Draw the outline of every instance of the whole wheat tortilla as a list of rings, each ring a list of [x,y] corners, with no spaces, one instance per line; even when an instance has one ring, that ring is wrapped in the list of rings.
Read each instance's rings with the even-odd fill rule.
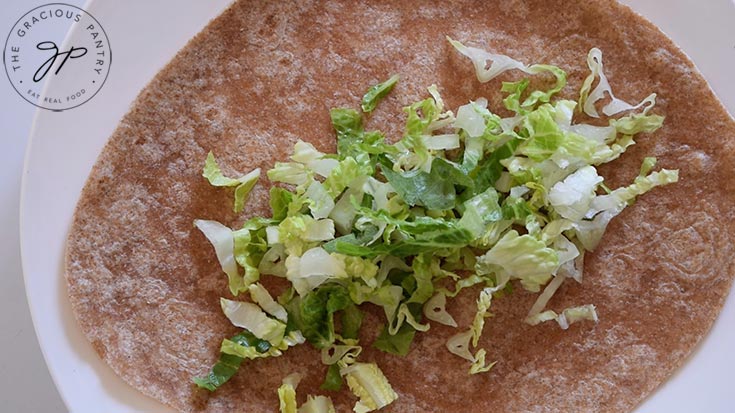
[[[444,341],[457,330],[435,324],[427,334],[418,334],[411,353],[404,358],[384,354],[367,346],[361,360],[377,361],[401,397],[387,410],[394,412],[628,412],[680,366],[719,313],[733,278],[735,125],[686,56],[655,27],[623,6],[605,1],[371,2],[367,4],[330,1],[294,2],[239,1],[195,37],[142,92],[100,155],[79,201],[69,239],[66,270],[70,299],[83,331],[101,357],[126,381],[142,392],[184,412],[240,412],[277,411],[276,389],[285,375],[298,371],[306,376],[297,390],[300,404],[308,394],[325,394],[317,388],[325,373],[316,350],[304,344],[278,358],[245,363],[236,377],[211,396],[192,385],[191,377],[205,374],[218,356],[221,339],[237,332],[220,312],[218,299],[230,295],[211,246],[191,224],[195,218],[214,219],[233,226],[252,215],[268,214],[267,185],[258,185],[243,216],[231,213],[231,192],[211,187],[200,175],[207,151],[214,150],[226,173],[246,172],[257,166],[267,171],[276,160],[285,160],[296,139],[308,140],[324,151],[335,150],[328,109],[338,106],[356,107],[365,88],[398,72],[402,80],[368,122],[368,127],[382,129],[394,140],[400,137],[404,116],[401,107],[427,96],[426,87],[436,82],[450,109],[481,96],[491,96],[491,108],[499,109],[499,81],[519,78],[520,73],[508,73],[485,85],[478,84],[469,62],[450,47],[444,36],[509,55],[527,63],[551,63],[568,71],[570,83],[561,94],[573,100],[586,73],[585,55],[592,46],[604,50],[606,72],[618,98],[636,102],[654,90],[659,96],[655,112],[667,117],[662,130],[645,136],[619,160],[599,169],[614,187],[632,181],[644,156],[657,156],[661,167],[681,169],[681,182],[647,194],[612,222],[602,244],[586,261],[584,284],[566,283],[550,304],[554,310],[592,302],[598,306],[599,323],[580,323],[563,332],[554,323],[533,327],[520,322],[536,297],[519,289],[511,296],[496,301],[481,344],[498,363],[490,373],[468,376],[466,363],[446,351]],[[470,324],[477,290],[463,293],[449,308],[462,326]],[[368,310],[364,345],[376,336],[381,311]],[[355,399],[346,390],[332,395],[340,412],[350,411]]]

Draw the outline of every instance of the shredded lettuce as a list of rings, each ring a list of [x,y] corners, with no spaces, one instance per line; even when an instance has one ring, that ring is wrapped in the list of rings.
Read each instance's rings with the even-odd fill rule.
[[[252,300],[262,308],[266,312],[277,319],[283,322],[287,322],[287,313],[284,307],[275,301],[267,290],[259,283],[249,285],[249,292]]]
[[[537,314],[534,316],[530,317],[525,321],[529,324],[534,325],[547,321],[556,321],[562,329],[567,330],[570,325],[579,321],[586,320],[597,322],[598,318],[594,305],[584,305],[584,306],[568,308],[563,310],[559,315],[551,309]]]
[[[388,80],[370,87],[362,99],[361,107],[364,112],[372,112],[376,107],[380,100],[382,100],[393,88],[399,80],[399,75],[393,75]]]
[[[426,301],[423,307],[424,315],[429,320],[438,322],[442,324],[454,327],[457,327],[457,324],[453,317],[446,311],[446,295],[440,292],[435,294],[432,298]]]
[[[269,318],[259,306],[248,302],[239,302],[221,298],[221,303],[222,311],[233,324],[238,327],[245,328],[257,337],[274,345],[280,342],[283,338],[285,334],[286,325],[278,320]]]
[[[366,413],[386,406],[398,397],[377,365],[358,361],[365,345],[402,357],[409,353],[414,339],[438,323],[458,330],[446,343],[448,351],[469,362],[469,374],[486,373],[496,364],[480,340],[491,313],[491,302],[511,293],[518,286],[538,295],[524,321],[532,326],[552,320],[565,330],[575,322],[599,320],[594,304],[555,310],[552,298],[567,279],[583,282],[584,256],[598,245],[610,221],[649,190],[679,181],[678,170],[656,169],[656,158],[645,158],[632,184],[610,189],[596,167],[619,158],[642,134],[653,133],[661,127],[665,118],[654,113],[655,93],[633,105],[615,97],[603,69],[601,51],[592,48],[587,58],[590,74],[582,85],[578,102],[555,97],[566,85],[566,72],[557,66],[527,63],[448,39],[457,51],[471,60],[479,82],[488,82],[505,72],[509,78],[499,85],[507,118],[494,113],[486,98],[480,97],[452,111],[447,109],[436,84],[428,88],[428,97],[406,106],[403,134],[395,144],[387,143],[383,132],[365,129],[371,113],[399,81],[397,75],[369,88],[358,109],[334,107],[329,114],[336,137],[336,153],[324,153],[308,142],[297,140],[289,160],[276,163],[266,176],[280,185],[270,188],[271,218],[252,217],[234,231],[215,221],[195,220],[195,224],[213,245],[233,296],[247,291],[252,302],[221,300],[224,314],[245,332],[221,343],[219,359],[209,376],[195,379],[200,386],[213,391],[232,376],[243,361],[280,356],[287,348],[307,341],[319,350],[326,369],[322,390],[338,391],[344,382],[359,399],[353,410]],[[234,187],[238,211],[260,174],[257,169],[239,179],[224,177],[211,152],[206,161],[203,175],[214,186]],[[295,380],[278,389],[282,412],[334,412],[331,399],[312,396],[297,410]],[[471,324],[461,326],[447,310],[449,300],[474,285],[480,290]],[[360,341],[375,334],[362,334],[364,306],[377,307],[381,329],[372,343]],[[281,277],[288,285],[276,301],[259,281],[266,275]],[[575,109],[591,117],[607,116],[606,123],[575,120]],[[598,114],[596,105],[608,95],[610,100]],[[545,82],[530,81],[529,75]]]
[[[235,246],[234,238],[232,230],[216,221],[206,220],[195,220],[194,225],[201,231],[214,247],[217,258],[223,271],[228,277],[230,291],[234,296],[248,288],[244,279],[239,273],[235,259],[235,254],[234,250]]]
[[[602,53],[598,48],[592,48],[589,52],[587,59],[587,63],[591,73],[584,81],[580,93],[579,105],[587,115],[597,118],[599,115],[595,107],[595,103],[604,97],[605,93],[609,95],[612,100],[602,108],[603,113],[608,116],[614,115],[624,111],[633,110],[644,107],[644,114],[655,105],[656,94],[652,93],[636,105],[632,105],[622,100],[615,97],[603,70]],[[590,92],[591,86],[595,78],[599,78],[598,85]]]
[[[335,409],[331,399],[325,396],[313,396],[309,395],[306,402],[299,407],[298,413],[335,413]]]
[[[375,363],[354,363],[340,369],[340,374],[344,376],[350,389],[359,399],[353,409],[355,413],[364,413],[380,409],[388,405],[397,399],[398,395],[393,389],[383,373]]]
[[[214,391],[232,378],[240,367],[244,360],[276,355],[273,348],[269,342],[256,337],[248,331],[243,331],[228,339],[223,340],[222,349],[235,346],[242,350],[237,353],[225,351],[221,351],[219,359],[207,376],[193,378],[193,382],[198,386],[210,391]],[[284,340],[286,347],[297,344],[299,340],[299,334],[291,332],[288,336],[294,340]],[[246,355],[237,355],[240,353],[246,353]]]
[[[297,373],[293,373],[283,379],[283,384],[278,388],[279,408],[280,413],[297,413],[296,388],[302,377]]]
[[[556,252],[534,237],[527,234],[521,235],[515,230],[510,230],[489,250],[483,255],[478,257],[475,269],[479,275],[496,274],[499,284],[504,284],[511,279],[519,279],[524,288],[533,292],[538,292],[541,286],[547,283],[558,266],[558,256]]]
[[[234,212],[241,212],[252,189],[255,185],[260,175],[260,169],[257,168],[237,179],[226,177],[223,175],[219,166],[216,161],[214,154],[210,151],[207,156],[203,170],[202,176],[206,178],[211,185],[218,187],[235,187],[233,208]]]

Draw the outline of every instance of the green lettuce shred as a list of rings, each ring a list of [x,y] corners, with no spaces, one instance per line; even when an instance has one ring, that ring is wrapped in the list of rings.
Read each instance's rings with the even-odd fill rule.
[[[380,101],[390,92],[399,80],[399,75],[394,75],[385,81],[370,87],[362,99],[361,107],[364,112],[372,112]]]

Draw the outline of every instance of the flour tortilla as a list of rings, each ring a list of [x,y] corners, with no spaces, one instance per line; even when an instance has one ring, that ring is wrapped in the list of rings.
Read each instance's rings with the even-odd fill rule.
[[[511,296],[496,300],[481,345],[498,364],[489,374],[467,376],[467,363],[448,353],[443,343],[457,330],[435,324],[427,334],[418,334],[411,352],[406,358],[383,354],[367,346],[361,360],[377,361],[401,397],[388,410],[395,412],[629,412],[680,366],[710,327],[721,308],[733,278],[735,125],[687,57],[653,25],[614,2],[518,1],[410,2],[388,1],[358,5],[351,2],[254,2],[238,1],[197,35],[142,92],[101,153],[80,199],[69,238],[66,269],[70,299],[82,329],[98,353],[125,380],[140,391],[183,412],[256,412],[278,410],[276,390],[284,376],[297,371],[305,376],[297,391],[300,404],[308,394],[317,394],[325,372],[317,351],[306,345],[291,349],[283,357],[246,363],[231,381],[213,394],[195,388],[190,377],[205,374],[217,358],[221,339],[237,332],[219,311],[218,297],[230,295],[211,246],[191,224],[197,218],[218,220],[234,227],[249,216],[268,214],[267,185],[258,184],[243,215],[231,213],[231,192],[211,187],[200,175],[207,151],[214,150],[227,174],[243,173],[257,167],[267,171],[276,160],[285,160],[296,139],[308,140],[325,152],[335,148],[327,110],[339,106],[356,107],[365,88],[398,72],[401,82],[367,122],[369,127],[385,130],[392,140],[399,138],[404,117],[401,107],[427,96],[426,87],[436,82],[450,109],[481,96],[490,96],[492,108],[500,108],[499,81],[519,79],[521,73],[509,73],[483,86],[476,81],[470,63],[447,44],[444,35],[531,63],[554,63],[569,72],[569,83],[561,95],[574,99],[587,70],[584,57],[591,46],[603,49],[606,70],[617,97],[636,102],[655,90],[659,96],[655,112],[667,117],[662,130],[645,136],[619,160],[599,169],[613,187],[631,182],[644,156],[657,156],[661,167],[681,169],[681,182],[647,194],[612,222],[602,244],[586,261],[584,285],[568,281],[549,304],[555,309],[590,303],[597,304],[600,323],[578,323],[565,332],[553,324],[531,327],[521,322],[536,297],[519,289]],[[470,323],[477,291],[467,291],[448,307],[462,326]],[[381,311],[367,308],[365,345],[376,336]],[[347,390],[330,394],[341,412],[350,411],[355,398]]]

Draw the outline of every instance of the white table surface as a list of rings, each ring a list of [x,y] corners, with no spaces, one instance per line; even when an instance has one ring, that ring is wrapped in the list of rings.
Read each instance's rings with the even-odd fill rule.
[[[18,238],[18,218],[20,185],[25,147],[36,108],[17,95],[3,73],[0,77],[0,156],[0,264],[0,412],[55,413],[66,411],[50,377],[39,348],[28,309],[21,268]],[[51,0],[0,0],[0,34],[2,41],[18,18],[34,7],[51,2]],[[707,76],[709,64],[717,64],[687,47],[686,21],[672,21],[662,27],[699,65],[700,70]],[[83,7],[84,0],[64,0],[65,3]],[[724,101],[735,100],[735,94],[728,93],[720,96]],[[727,2],[717,1],[718,7],[728,7]],[[722,39],[731,42],[735,49],[735,39]],[[652,5],[656,3],[644,0],[640,2]],[[636,0],[628,0],[629,4]]]
[[[21,268],[19,241],[19,200],[21,176],[25,149],[36,108],[21,98],[12,87],[5,74],[4,69],[0,68],[0,154],[0,413],[59,413],[67,411],[50,377],[38,344],[28,308]],[[53,0],[0,0],[0,40],[3,44],[11,28],[20,17],[35,7],[55,1]],[[84,0],[66,0],[62,2],[80,7],[84,6]]]

